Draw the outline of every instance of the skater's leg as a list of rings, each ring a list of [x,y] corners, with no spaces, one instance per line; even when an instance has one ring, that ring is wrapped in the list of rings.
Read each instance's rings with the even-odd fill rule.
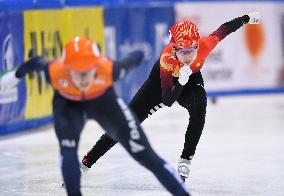
[[[147,117],[151,115],[163,106],[161,98],[161,92],[159,84],[153,80],[148,78],[141,87],[135,95],[129,104],[129,106],[132,111],[136,116],[139,122],[142,123]],[[82,160],[83,165],[89,168],[91,168],[93,164],[97,162],[97,160],[101,157],[117,143],[112,137],[111,138],[107,133],[103,134],[92,148],[84,157]]]
[[[174,195],[188,195],[185,189],[182,181],[173,168],[156,154],[151,147],[143,131],[132,112],[129,109],[122,99],[116,97],[116,95],[110,90],[105,96],[101,97],[103,100],[97,102],[96,108],[100,110],[99,106],[103,106],[107,103],[109,107],[102,107],[100,112],[98,112],[99,115],[94,114],[94,117],[110,135],[123,145],[125,149],[129,152],[132,157],[142,165],[151,171],[158,179],[165,188]]]
[[[72,195],[77,196],[81,195],[80,190],[80,176],[79,163],[77,153],[78,145],[81,131],[84,125],[83,112],[79,104],[69,101],[57,94],[54,96],[53,103],[54,124],[55,128],[56,135],[58,139],[60,147],[61,161],[61,169],[65,185],[68,195]]]
[[[188,110],[189,116],[189,123],[185,134],[185,138],[184,147],[179,161],[178,172],[184,179],[188,177],[190,169],[191,161],[194,155],[205,124],[206,109],[207,103],[206,93],[204,89],[201,85],[192,85],[188,90],[187,97],[178,103]]]

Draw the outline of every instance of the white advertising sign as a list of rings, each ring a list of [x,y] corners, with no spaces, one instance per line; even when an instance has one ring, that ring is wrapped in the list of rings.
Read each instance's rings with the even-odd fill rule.
[[[258,11],[261,15],[261,21],[260,25],[245,25],[236,31],[229,35],[219,43],[205,62],[202,71],[205,82],[206,89],[211,91],[220,90],[228,90],[254,88],[270,88],[279,86],[279,77],[280,71],[283,66],[282,48],[281,27],[281,13],[284,8],[283,4],[279,4],[266,2],[261,3],[251,2],[250,3],[244,2],[189,2],[185,3],[176,3],[175,8],[177,21],[185,18],[189,18],[198,25],[202,37],[208,35],[214,31],[222,24],[250,12]]]

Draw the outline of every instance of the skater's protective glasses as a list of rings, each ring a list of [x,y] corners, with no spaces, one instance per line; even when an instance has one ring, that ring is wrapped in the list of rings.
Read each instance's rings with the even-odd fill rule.
[[[185,49],[175,49],[177,55],[185,56],[188,55],[195,54],[195,53],[197,50],[197,48],[187,48]]]

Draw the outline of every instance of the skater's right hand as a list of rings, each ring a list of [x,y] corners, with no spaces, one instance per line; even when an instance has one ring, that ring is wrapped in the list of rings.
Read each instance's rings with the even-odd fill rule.
[[[179,71],[179,77],[178,81],[182,86],[186,84],[188,81],[189,77],[192,73],[192,71],[188,65],[184,65]]]

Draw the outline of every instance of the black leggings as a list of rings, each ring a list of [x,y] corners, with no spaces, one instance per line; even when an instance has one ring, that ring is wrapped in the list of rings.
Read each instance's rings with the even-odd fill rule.
[[[184,87],[182,92],[177,101],[182,107],[186,108],[189,114],[189,123],[185,134],[185,138],[184,147],[180,157],[186,159],[191,158],[195,153],[197,145],[201,136],[205,121],[207,101],[206,93],[204,88],[204,84],[201,73],[198,72],[190,76],[188,83]],[[154,67],[149,77],[135,95],[129,104],[129,106],[136,115],[141,124],[147,117],[151,115],[156,111],[163,106],[162,102],[161,91],[159,73],[158,69]],[[104,134],[87,154],[87,161],[86,165],[90,167],[102,156],[111,148],[116,144],[116,141],[110,137],[106,134]]]
[[[57,93],[54,96],[53,103],[55,131],[59,141],[62,161],[62,172],[68,195],[80,195],[80,173],[77,152],[81,132],[87,118],[96,120],[104,129],[112,137],[122,145],[135,160],[148,169],[154,174],[166,189],[174,195],[188,195],[185,190],[180,179],[170,166],[153,151],[143,131],[136,118],[122,99],[117,97],[112,87],[105,94],[98,98],[90,101],[77,102],[68,100]]]

